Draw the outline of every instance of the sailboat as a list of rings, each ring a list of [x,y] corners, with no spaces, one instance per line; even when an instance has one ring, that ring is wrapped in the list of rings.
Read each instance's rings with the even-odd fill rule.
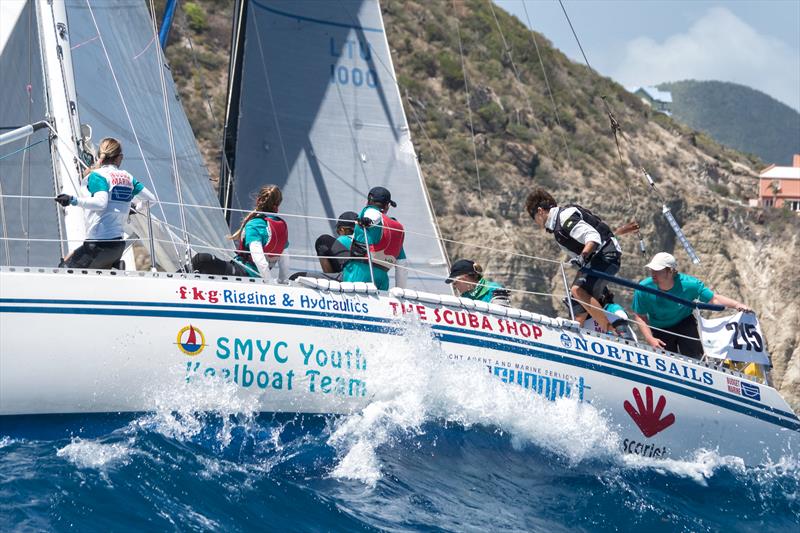
[[[623,453],[653,458],[684,458],[703,447],[756,464],[781,456],[800,439],[800,421],[777,391],[763,380],[615,337],[583,330],[572,320],[441,294],[448,265],[419,169],[397,86],[378,2],[373,0],[283,2],[255,0],[237,2],[224,145],[224,171],[217,203],[158,45],[152,19],[142,1],[115,3],[113,9],[92,0],[34,0],[3,4],[0,69],[21,73],[5,93],[17,98],[0,107],[2,127],[21,126],[1,134],[0,174],[3,235],[0,274],[0,418],[54,414],[138,412],[153,409],[152,392],[190,382],[200,386],[212,379],[234,384],[239,395],[257,402],[258,411],[341,414],[364,408],[375,393],[367,377],[373,347],[394,343],[405,319],[428,329],[453,365],[466,365],[547,400],[583,402],[601,410],[618,433]],[[228,223],[237,228],[250,194],[267,181],[283,188],[293,270],[308,270],[315,257],[312,244],[317,235],[331,231],[337,213],[363,205],[365,191],[376,184],[388,187],[397,201],[397,217],[406,224],[411,273],[407,287],[378,292],[374,285],[305,277],[287,284],[249,278],[211,276],[177,271],[193,250],[232,254]],[[56,191],[79,191],[81,160],[89,157],[91,140],[87,124],[97,136],[120,136],[127,149],[125,166],[159,196],[148,217],[131,222],[126,270],[59,269],[53,265],[83,239],[81,214],[68,211],[63,219],[51,199]]]

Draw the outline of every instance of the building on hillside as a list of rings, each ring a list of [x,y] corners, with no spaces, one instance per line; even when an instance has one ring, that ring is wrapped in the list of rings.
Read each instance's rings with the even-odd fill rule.
[[[800,212],[800,154],[795,154],[793,158],[793,165],[789,167],[770,165],[759,174],[759,204],[765,207],[787,207],[793,211]]]
[[[655,110],[671,116],[672,98],[671,92],[667,91],[663,91],[651,86],[647,86],[645,87],[634,87],[627,89],[633,94],[639,96],[641,100]]]

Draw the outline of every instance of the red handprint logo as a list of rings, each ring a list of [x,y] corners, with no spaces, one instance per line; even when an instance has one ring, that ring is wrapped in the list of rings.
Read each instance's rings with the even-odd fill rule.
[[[671,413],[662,418],[661,417],[666,405],[666,398],[662,395],[660,396],[654,410],[653,405],[653,392],[649,385],[646,389],[646,404],[642,399],[640,392],[637,388],[633,388],[633,395],[637,406],[636,410],[628,400],[624,401],[624,408],[645,436],[649,438],[670,426],[675,422],[675,416]]]

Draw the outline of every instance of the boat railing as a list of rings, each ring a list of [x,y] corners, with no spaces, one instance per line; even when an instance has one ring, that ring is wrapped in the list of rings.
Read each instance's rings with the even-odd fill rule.
[[[506,288],[510,293],[538,298],[560,299],[567,302],[571,297],[566,271],[568,264],[561,261],[496,248],[489,246],[433,236],[406,229],[404,233],[418,237],[439,239],[442,243],[474,248],[485,251],[546,263],[558,268],[564,292],[541,292],[515,288]],[[122,239],[131,245],[135,243],[146,244],[151,258],[150,270],[155,272],[155,249],[157,244],[174,246],[179,233],[184,233],[183,229],[161,219],[152,213],[149,202],[144,202],[146,208],[141,212],[134,212],[146,218],[147,236],[143,238],[138,236]],[[627,289],[650,292],[693,308],[710,311],[722,311],[724,306],[687,301],[616,276],[610,276],[602,272],[592,271],[592,274],[605,279]],[[186,231],[186,236],[191,242],[191,248],[195,253],[199,250],[230,259],[234,258],[235,252],[232,246],[223,247],[212,244],[194,233]],[[53,238],[9,237],[4,223],[1,240],[7,248],[8,242],[49,242],[63,244],[79,244],[83,239]],[[448,278],[440,273],[400,263],[394,267],[431,279],[440,279],[443,283]],[[330,217],[280,212],[280,217],[288,219],[300,219],[330,222],[334,223],[339,219]],[[53,197],[46,196],[0,194],[0,207],[6,199],[22,199],[53,202]],[[307,260],[330,259],[341,259],[341,257],[312,254],[293,253],[287,250],[283,253],[290,258]],[[198,204],[183,204],[183,208],[211,210],[223,210],[223,207]],[[158,238],[153,230],[154,224],[161,226],[173,239]],[[621,317],[628,326],[634,326],[638,331],[639,325],[634,319]],[[161,206],[177,207],[182,205],[176,202],[160,201]],[[227,208],[227,211],[245,214],[252,212],[251,210]],[[692,340],[700,339],[669,331],[670,334]],[[571,322],[575,320],[574,312],[571,305],[567,305]],[[582,306],[604,311],[601,307],[581,303]],[[367,249],[366,261],[372,264],[372,255]],[[6,264],[10,267],[10,255],[6,252]],[[667,331],[651,325],[650,330]],[[276,215],[279,213],[257,212],[266,215]],[[637,344],[652,350],[636,341]],[[93,269],[73,269],[77,270],[95,270]]]

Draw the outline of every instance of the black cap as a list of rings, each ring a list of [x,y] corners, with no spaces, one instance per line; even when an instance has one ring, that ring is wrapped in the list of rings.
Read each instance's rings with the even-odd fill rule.
[[[397,204],[391,198],[391,194],[389,190],[383,187],[377,186],[379,187],[373,187],[369,192],[368,197],[368,201],[373,201],[384,205],[388,204],[393,207],[397,207]]]
[[[476,265],[474,261],[470,260],[463,259],[455,261],[452,266],[446,283],[452,283],[456,277],[466,274],[476,274],[480,277],[482,276],[483,270],[480,265]]]
[[[358,219],[358,214],[352,211],[348,211],[339,215],[336,225],[336,228],[345,227],[349,228],[354,229],[355,225],[355,221]]]

